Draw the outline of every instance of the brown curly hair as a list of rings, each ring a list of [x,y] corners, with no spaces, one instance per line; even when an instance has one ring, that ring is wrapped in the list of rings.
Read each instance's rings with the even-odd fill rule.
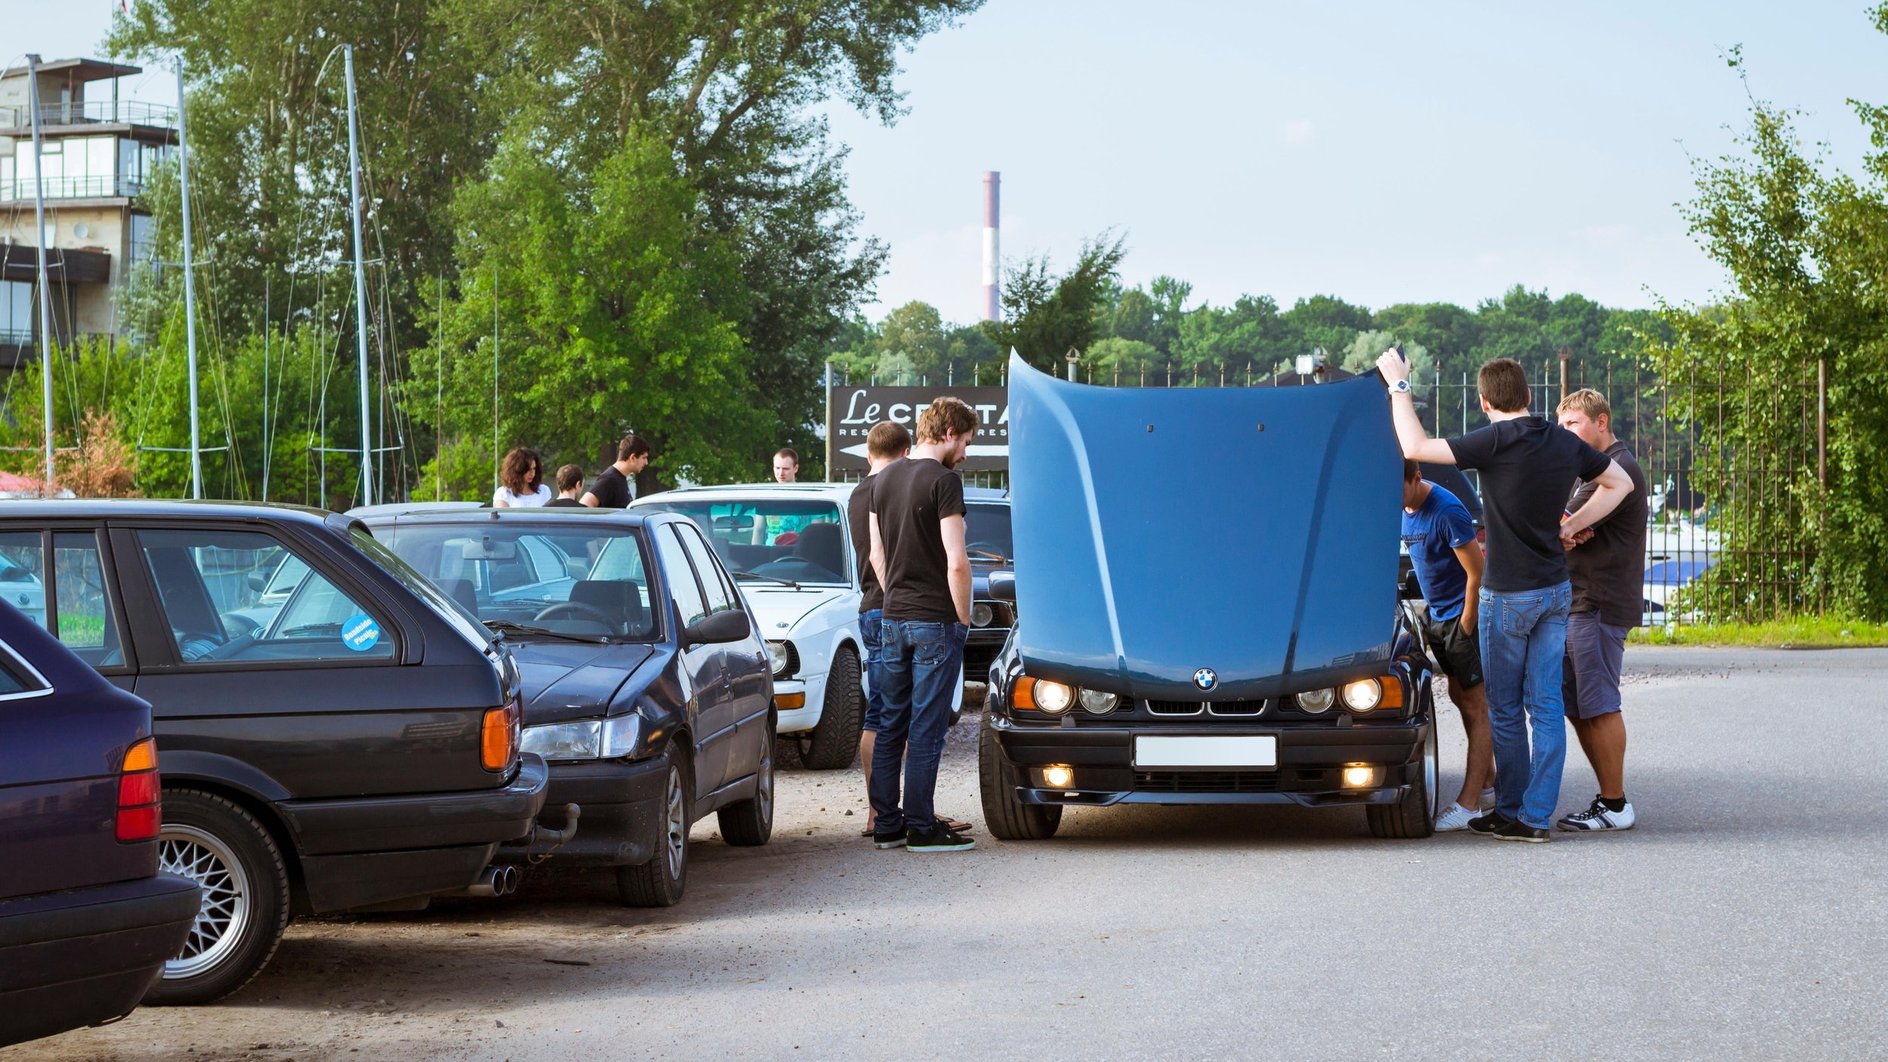
[[[500,483],[512,492],[514,496],[524,497],[535,494],[543,479],[543,463],[537,451],[526,447],[516,447],[506,454],[501,467]]]

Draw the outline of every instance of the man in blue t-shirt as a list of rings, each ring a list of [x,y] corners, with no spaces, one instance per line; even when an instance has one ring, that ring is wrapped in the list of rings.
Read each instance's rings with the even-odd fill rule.
[[[1423,480],[1418,462],[1404,460],[1402,536],[1427,606],[1423,637],[1448,681],[1448,696],[1457,706],[1469,745],[1462,787],[1456,801],[1437,815],[1435,830],[1442,833],[1464,829],[1477,812],[1492,809],[1493,744],[1488,719],[1477,630],[1478,598],[1484,563],[1473,520],[1465,506],[1451,491]]]

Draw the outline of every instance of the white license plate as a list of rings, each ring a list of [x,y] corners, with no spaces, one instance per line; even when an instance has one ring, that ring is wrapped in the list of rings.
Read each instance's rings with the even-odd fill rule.
[[[1270,735],[1241,735],[1237,736],[1136,736],[1134,747],[1134,765],[1138,768],[1220,768],[1224,767],[1273,768],[1277,767],[1277,737]]]

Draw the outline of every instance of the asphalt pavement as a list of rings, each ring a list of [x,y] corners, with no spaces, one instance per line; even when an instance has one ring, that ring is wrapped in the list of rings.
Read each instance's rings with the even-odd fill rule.
[[[1091,1058],[1880,1058],[1888,1056],[1888,832],[1881,827],[1888,768],[1888,652],[1634,649],[1627,651],[1628,789],[1641,821],[1629,834],[1555,836],[1549,845],[1506,844],[1462,833],[1413,842],[1371,839],[1358,809],[1128,807],[1072,810],[1051,842],[997,842],[978,829],[979,850],[955,856],[876,851],[860,838],[864,789],[856,772],[783,774],[775,841],[761,850],[723,846],[709,821],[698,826],[687,899],[666,912],[619,908],[607,874],[539,874],[516,897],[452,903],[418,915],[329,919],[293,925],[269,969],[241,993],[211,1008],[142,1009],[122,1023],[14,1049],[18,1059],[283,1058]],[[953,734],[940,785],[939,810],[978,822],[973,711]],[[1572,741],[1560,810],[1583,808],[1595,786]],[[1452,710],[1443,711],[1444,793],[1458,786],[1463,740]]]

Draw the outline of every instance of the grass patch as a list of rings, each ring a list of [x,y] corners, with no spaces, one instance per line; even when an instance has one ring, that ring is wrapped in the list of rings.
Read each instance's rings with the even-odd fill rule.
[[[1759,623],[1688,624],[1634,629],[1629,638],[1630,643],[1649,645],[1725,646],[1782,648],[1888,647],[1888,624],[1834,617],[1800,616]]]

